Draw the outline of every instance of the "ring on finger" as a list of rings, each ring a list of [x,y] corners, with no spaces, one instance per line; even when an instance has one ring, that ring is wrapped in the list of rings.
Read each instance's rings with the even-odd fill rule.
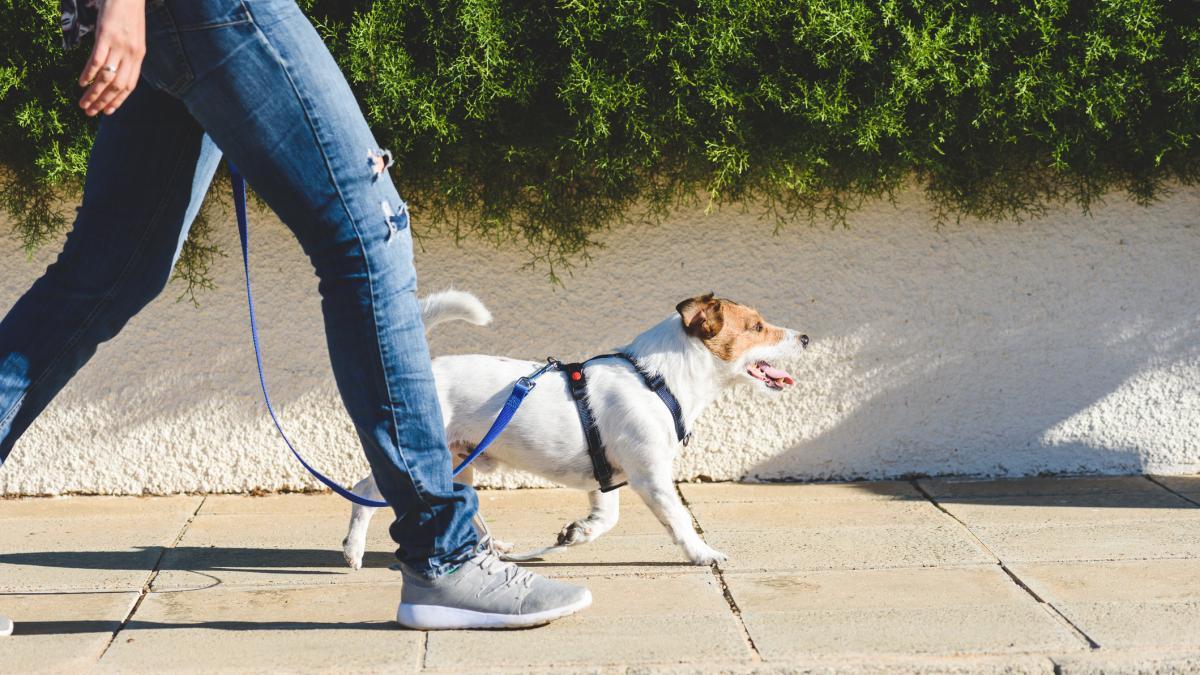
[[[102,70],[111,73],[115,74],[117,71],[117,67],[111,64],[107,64],[102,67]]]

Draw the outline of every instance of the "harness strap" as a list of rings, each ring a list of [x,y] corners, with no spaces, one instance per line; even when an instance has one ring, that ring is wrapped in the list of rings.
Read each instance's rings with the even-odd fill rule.
[[[595,356],[578,363],[563,364],[559,367],[567,377],[568,387],[576,406],[585,435],[589,457],[593,467],[593,472],[602,492],[607,492],[623,486],[627,483],[612,484],[613,470],[607,458],[604,446],[592,411],[587,399],[587,378],[583,367],[592,361],[605,358],[619,358],[628,362],[641,377],[648,388],[658,395],[670,412],[678,440],[686,446],[692,435],[685,429],[681,406],[660,374],[650,373],[631,355],[621,352]]]
[[[599,484],[601,492],[609,492],[627,484],[623,482],[618,484],[612,484],[613,470],[607,459],[605,451],[595,419],[587,400],[587,380],[583,367],[587,361],[578,363],[563,364],[560,368],[566,374],[569,389],[575,404],[586,439],[588,455],[591,461],[595,478]]]
[[[671,414],[677,438],[684,446],[688,445],[692,434],[686,430],[681,406],[660,373],[650,373],[633,357],[623,352],[619,352],[593,358],[614,357],[626,360],[642,378],[648,388],[652,390],[663,402]]]

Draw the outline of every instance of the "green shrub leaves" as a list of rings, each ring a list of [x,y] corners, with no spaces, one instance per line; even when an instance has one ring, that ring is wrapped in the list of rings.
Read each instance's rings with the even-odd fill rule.
[[[1038,213],[1051,203],[1074,202],[1085,208],[1104,192],[1120,189],[1144,204],[1169,182],[1194,183],[1200,169],[1200,5],[1132,0],[1012,2],[995,1],[563,0],[554,3],[507,0],[310,0],[303,2],[347,73],[378,137],[395,154],[394,178],[413,208],[416,225],[523,245],[550,270],[585,254],[596,233],[620,218],[654,219],[683,204],[743,204],[780,220],[839,221],[864,198],[889,193],[910,180],[922,186],[942,214],[1006,219]],[[65,225],[55,201],[78,188],[92,129],[72,105],[79,54],[61,55],[52,0],[0,0],[0,42],[7,50],[0,68],[0,198],[26,244],[33,247]],[[185,278],[203,279],[205,264],[192,259],[183,266]],[[190,249],[213,254],[201,241]]]

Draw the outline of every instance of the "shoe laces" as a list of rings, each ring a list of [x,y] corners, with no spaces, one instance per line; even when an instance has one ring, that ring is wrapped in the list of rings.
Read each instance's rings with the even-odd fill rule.
[[[535,577],[533,573],[520,567],[516,564],[502,560],[490,536],[484,536],[476,547],[476,553],[473,560],[484,572],[490,576],[501,575],[503,580],[500,587],[506,587],[517,584],[522,584],[526,589],[531,587]]]

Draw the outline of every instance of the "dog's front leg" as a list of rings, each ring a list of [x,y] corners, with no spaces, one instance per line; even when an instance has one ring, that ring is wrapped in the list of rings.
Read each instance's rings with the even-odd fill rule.
[[[588,492],[591,510],[587,517],[568,524],[560,531],[556,545],[569,546],[581,544],[593,541],[612,529],[618,521],[619,513],[619,492],[615,490],[606,493],[598,490]]]
[[[630,476],[629,485],[645,502],[671,534],[675,542],[681,546],[689,560],[695,565],[707,565],[727,560],[727,556],[706,544],[693,527],[691,515],[681,502],[670,474],[665,472],[660,475],[644,476]]]

